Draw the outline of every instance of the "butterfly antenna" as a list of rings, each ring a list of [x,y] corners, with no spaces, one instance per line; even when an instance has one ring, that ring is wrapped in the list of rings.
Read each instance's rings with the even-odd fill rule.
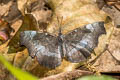
[[[62,23],[63,17],[62,17],[60,22],[58,15],[57,17],[58,24],[59,30],[59,36],[63,35],[62,34],[62,27],[61,29]]]

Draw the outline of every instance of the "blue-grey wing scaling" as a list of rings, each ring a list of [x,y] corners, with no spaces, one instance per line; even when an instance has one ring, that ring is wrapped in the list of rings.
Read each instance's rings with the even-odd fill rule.
[[[71,62],[78,62],[85,61],[89,56],[90,58],[91,53],[93,52],[95,47],[97,47],[98,43],[98,39],[101,34],[105,34],[106,32],[105,28],[104,27],[104,22],[94,22],[96,23],[86,25],[83,29],[78,28],[74,30],[66,35],[65,36],[63,42],[63,51],[68,61],[69,60]],[[88,30],[91,32],[86,33],[83,31]]]
[[[44,66],[50,68],[54,68],[60,65],[61,63],[61,44],[62,43],[58,42],[58,37],[53,36],[47,33],[39,33],[35,31],[23,31],[22,33],[21,31],[20,38],[20,44],[26,46],[28,50],[31,57],[35,57],[36,56],[39,63]]]
[[[86,26],[81,29],[82,28],[78,28],[72,31],[65,35],[62,35],[61,31],[60,34],[56,37],[51,35],[47,33],[39,33],[35,31],[25,31],[21,32],[20,37],[20,43],[28,48],[29,53],[31,57],[35,57],[36,56],[39,63],[44,66],[50,68],[54,68],[60,65],[62,60],[62,57],[66,57],[68,61],[73,62],[78,62],[85,61],[89,56],[90,58],[91,53],[93,52],[95,47],[97,47],[98,43],[98,40],[99,36],[106,33],[106,31],[104,27],[104,22],[94,22],[96,23],[86,25]]]

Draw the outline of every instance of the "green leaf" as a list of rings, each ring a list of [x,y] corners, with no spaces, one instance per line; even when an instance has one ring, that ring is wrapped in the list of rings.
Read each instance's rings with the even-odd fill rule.
[[[78,79],[76,80],[118,80],[109,76],[104,75],[98,76],[94,76],[96,75],[92,76],[85,76]]]
[[[27,72],[20,70],[20,69],[13,66],[2,56],[0,54],[0,60],[9,71],[18,79],[16,80],[38,80],[38,78],[32,75]]]

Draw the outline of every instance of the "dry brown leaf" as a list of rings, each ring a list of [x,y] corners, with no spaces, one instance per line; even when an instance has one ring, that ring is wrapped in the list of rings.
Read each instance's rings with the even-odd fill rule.
[[[23,16],[24,14],[25,16],[25,10],[27,9],[27,5],[28,6],[32,3],[38,0],[17,0],[18,8],[21,12]]]
[[[99,70],[100,72],[115,73],[119,73],[120,71],[119,69],[120,67],[119,61],[116,60],[120,60],[120,55],[119,57],[120,49],[120,44],[119,46],[120,39],[119,41],[120,37],[120,30],[119,29],[115,29],[112,36],[110,40],[109,47],[108,48],[111,53],[111,54],[106,50],[100,57],[96,62],[94,65],[96,68],[96,70]]]
[[[53,14],[51,23],[48,26],[48,27],[47,31],[51,33],[54,33],[57,27],[58,30],[58,20],[55,18],[58,17],[60,21],[62,16],[63,17],[62,22],[62,32],[65,33],[74,29],[78,27],[81,27],[87,24],[94,23],[92,22],[104,21],[106,17],[106,14],[102,11],[100,11],[98,7],[97,6],[97,5],[94,0],[56,0],[58,1],[54,0],[48,0],[48,3],[53,10],[54,11]]]
[[[53,75],[39,80],[72,80],[72,79],[80,77],[85,75],[89,75],[94,74],[92,72],[79,70],[75,70],[73,71],[65,72],[55,75]]]
[[[106,12],[112,19],[114,21],[114,25],[117,27],[120,27],[120,15],[119,17],[120,13],[120,4],[119,0],[111,0],[113,1],[109,0],[97,0],[97,1],[99,8]]]

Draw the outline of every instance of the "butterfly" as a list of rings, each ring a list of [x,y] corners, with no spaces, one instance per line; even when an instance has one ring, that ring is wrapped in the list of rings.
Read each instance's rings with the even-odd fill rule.
[[[78,63],[82,61],[84,61],[90,57],[92,52],[93,52],[95,47],[97,47],[98,43],[98,39],[100,35],[105,34],[106,34],[106,31],[104,27],[104,22],[94,22],[96,23],[86,25],[82,28],[77,28],[71,31],[64,35],[61,32],[61,30],[58,34],[58,36],[51,35],[50,33],[46,32],[28,31],[24,31],[20,33],[20,44],[25,46],[26,47],[27,47],[29,54],[32,58],[36,57],[40,65],[53,69],[60,65],[64,57],[69,61],[74,63]]]

